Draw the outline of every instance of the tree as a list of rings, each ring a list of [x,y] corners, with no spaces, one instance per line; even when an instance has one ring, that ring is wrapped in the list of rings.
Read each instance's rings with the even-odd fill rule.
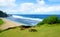
[[[8,17],[8,15],[2,11],[0,11],[0,17]]]

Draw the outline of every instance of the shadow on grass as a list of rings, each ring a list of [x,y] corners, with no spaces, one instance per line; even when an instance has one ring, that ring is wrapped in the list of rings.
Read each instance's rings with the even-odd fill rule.
[[[20,30],[25,30],[25,29],[29,29],[29,32],[37,32],[37,30],[36,29],[32,29],[31,27],[33,27],[33,26],[24,26],[22,25],[22,26],[18,26],[18,27],[10,27],[4,30],[0,30],[0,33],[10,30],[10,29],[16,29],[16,28],[20,28]],[[30,29],[29,28],[30,28]]]
[[[32,27],[33,26],[28,26],[22,25],[20,26],[21,30],[24,30]]]
[[[18,27],[10,27],[4,30],[0,30],[0,33],[7,31],[11,29],[14,29]]]
[[[30,29],[29,32],[37,32],[37,30],[35,29]]]

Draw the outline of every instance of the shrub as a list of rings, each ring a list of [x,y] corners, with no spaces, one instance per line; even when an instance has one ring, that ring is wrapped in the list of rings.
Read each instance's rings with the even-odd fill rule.
[[[57,21],[57,23],[60,23],[60,17]]]
[[[51,15],[53,16],[50,16],[46,18],[41,22],[40,22],[36,25],[40,26],[38,25],[49,24],[53,24],[60,23],[60,19],[55,15]]]
[[[54,15],[52,16],[50,16],[46,18],[42,21],[43,23],[52,24],[57,23],[58,17]]]

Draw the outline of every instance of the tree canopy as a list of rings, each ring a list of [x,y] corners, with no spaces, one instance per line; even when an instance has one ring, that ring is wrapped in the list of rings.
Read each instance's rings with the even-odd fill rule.
[[[8,17],[8,15],[4,12],[0,10],[0,17]]]

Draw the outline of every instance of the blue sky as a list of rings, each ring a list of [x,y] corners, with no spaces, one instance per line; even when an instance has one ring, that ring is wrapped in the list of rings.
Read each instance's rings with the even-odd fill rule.
[[[1,10],[7,13],[8,14],[60,14],[60,0],[0,0],[0,10]]]
[[[23,3],[27,3],[25,2],[30,3],[36,3],[36,0],[16,0],[17,5],[18,4]]]

